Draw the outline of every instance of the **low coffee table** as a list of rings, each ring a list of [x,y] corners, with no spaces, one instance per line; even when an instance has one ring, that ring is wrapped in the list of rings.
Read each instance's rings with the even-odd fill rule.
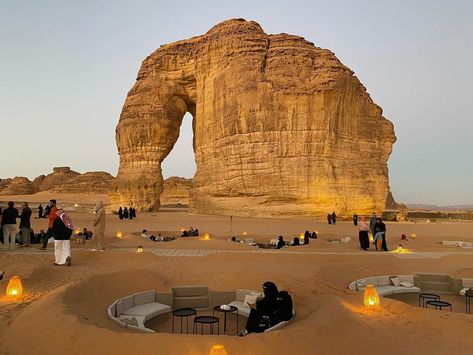
[[[191,308],[181,308],[173,311],[172,324],[172,331],[174,334],[174,317],[180,317],[181,329],[181,333],[183,332],[183,328],[182,321],[183,317],[186,317],[186,331],[188,334],[188,317],[196,315],[197,311],[195,309]]]
[[[429,300],[440,301],[440,296],[436,294],[430,293],[420,293],[418,297],[419,297],[418,305],[421,306],[421,302],[423,308],[426,308],[426,303],[425,305],[426,300]]]
[[[230,308],[226,310],[227,309],[222,309],[221,306],[215,306],[213,309],[213,316],[215,313],[215,311],[224,313],[224,327],[223,334],[227,333],[226,332],[226,319],[227,313],[234,312],[236,312],[237,325],[236,328],[236,334],[238,334],[238,308],[234,306],[229,305]]]
[[[193,333],[196,333],[198,324],[202,325],[201,326],[201,334],[203,334],[203,328],[205,324],[209,324],[209,330],[210,334],[213,334],[213,330],[214,324],[217,324],[217,334],[219,334],[219,319],[218,317],[210,316],[198,316],[194,318],[193,331]]]
[[[436,311],[438,309],[440,309],[441,310],[446,307],[449,307],[451,312],[452,312],[452,305],[448,302],[437,300],[429,300],[427,301],[426,302],[426,307],[427,309],[429,305],[435,306]]]

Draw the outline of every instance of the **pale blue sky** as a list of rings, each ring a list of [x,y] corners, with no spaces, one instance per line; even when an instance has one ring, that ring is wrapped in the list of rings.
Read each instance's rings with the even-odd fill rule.
[[[102,170],[117,174],[118,160],[113,133],[126,95],[133,84],[142,60],[162,44],[202,34],[215,24],[227,19],[241,17],[259,22],[266,33],[287,33],[301,35],[318,46],[332,50],[342,62],[353,70],[375,101],[394,124],[398,139],[389,162],[391,187],[397,201],[445,204],[473,203],[473,118],[471,112],[473,100],[473,1],[333,1],[204,1],[43,0],[0,0],[0,130],[1,144],[0,177],[23,176],[33,177],[51,171],[53,166],[68,165],[80,172]],[[173,151],[163,164],[164,175],[192,176],[195,168],[192,150],[191,119],[186,119],[181,130],[181,136]]]

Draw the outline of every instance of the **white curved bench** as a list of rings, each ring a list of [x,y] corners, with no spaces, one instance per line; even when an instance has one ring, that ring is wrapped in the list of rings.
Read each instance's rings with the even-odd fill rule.
[[[356,280],[349,284],[348,288],[356,291],[360,291],[364,290],[364,286],[369,284],[373,285],[376,289],[379,296],[387,296],[392,294],[407,293],[421,293],[421,288],[414,286],[414,275],[390,275],[388,276],[382,276],[370,277]],[[399,277],[401,283],[408,283],[413,285],[411,286],[401,286],[403,285],[395,286],[390,279]]]
[[[156,301],[156,293],[154,289],[149,291],[141,292],[117,300],[108,307],[107,311],[108,317],[116,323],[124,327],[133,329],[148,333],[154,333],[153,329],[146,328],[144,324],[147,320],[151,319],[159,315],[171,312],[171,306],[157,302]]]

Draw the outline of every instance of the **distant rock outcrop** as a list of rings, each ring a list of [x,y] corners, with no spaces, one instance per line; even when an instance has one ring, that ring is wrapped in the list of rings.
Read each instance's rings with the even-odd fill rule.
[[[116,141],[121,163],[111,196],[113,206],[133,205],[142,210],[153,211],[159,209],[163,183],[161,164],[177,141],[183,117],[187,111],[193,115],[194,149],[197,169],[190,191],[190,207],[193,212],[263,217],[294,216],[323,216],[334,210],[340,216],[351,216],[354,210],[363,215],[384,210],[389,187],[387,162],[396,139],[393,124],[383,116],[381,107],[375,104],[360,81],[349,68],[342,64],[330,50],[320,48],[301,37],[287,34],[267,35],[257,22],[234,19],[216,25],[203,35],[162,46],[144,60],[134,85],[128,93],[116,130]]]
[[[53,191],[54,189],[59,188],[66,183],[71,180],[80,175],[80,173],[74,171],[69,167],[53,167],[53,173],[48,174],[43,180],[40,184],[40,189],[43,190]]]
[[[106,194],[109,192],[110,186],[114,179],[114,178],[111,174],[101,171],[103,172],[87,172],[81,175],[79,175],[65,182],[60,185],[53,188],[52,191],[60,193],[89,193]]]
[[[163,187],[163,191],[160,198],[161,205],[177,205],[188,206],[189,202],[189,193],[192,183],[192,179],[188,179],[174,176],[175,177],[170,177],[164,181]]]
[[[32,183],[28,178],[24,177],[15,177],[7,184],[0,190],[0,195],[26,195],[33,194],[39,191],[38,187],[32,184]]]

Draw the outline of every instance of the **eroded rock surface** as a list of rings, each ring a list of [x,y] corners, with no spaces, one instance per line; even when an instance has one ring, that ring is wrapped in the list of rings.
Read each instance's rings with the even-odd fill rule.
[[[320,48],[300,37],[286,34],[267,35],[257,23],[240,19],[226,21],[213,27],[204,35],[162,46],[143,61],[136,82],[128,94],[116,131],[116,141],[120,158],[119,172],[113,188],[112,202],[115,206],[132,204],[141,210],[158,210],[163,184],[161,163],[171,150],[178,137],[183,116],[187,111],[193,115],[194,147],[197,169],[190,191],[190,205],[193,212],[259,216],[284,216],[323,215],[334,210],[341,216],[349,216],[355,211],[360,214],[384,210],[389,189],[387,161],[396,140],[392,123],[382,116],[382,109],[373,102],[366,90],[350,69],[343,65],[330,50]]]
[[[107,194],[114,179],[114,177],[108,173],[103,171],[101,172],[87,172],[83,174],[77,176],[68,181],[57,186],[53,188],[53,192],[64,193],[88,193]]]
[[[189,206],[189,194],[192,182],[192,179],[188,179],[174,176],[164,180],[163,191],[160,197],[160,205],[167,205],[175,206],[179,205],[184,206]]]
[[[26,195],[33,194],[39,191],[38,187],[34,185],[28,178],[24,177],[16,177],[12,179],[4,179],[6,180],[10,180],[9,183],[2,186],[0,184],[0,195]]]

